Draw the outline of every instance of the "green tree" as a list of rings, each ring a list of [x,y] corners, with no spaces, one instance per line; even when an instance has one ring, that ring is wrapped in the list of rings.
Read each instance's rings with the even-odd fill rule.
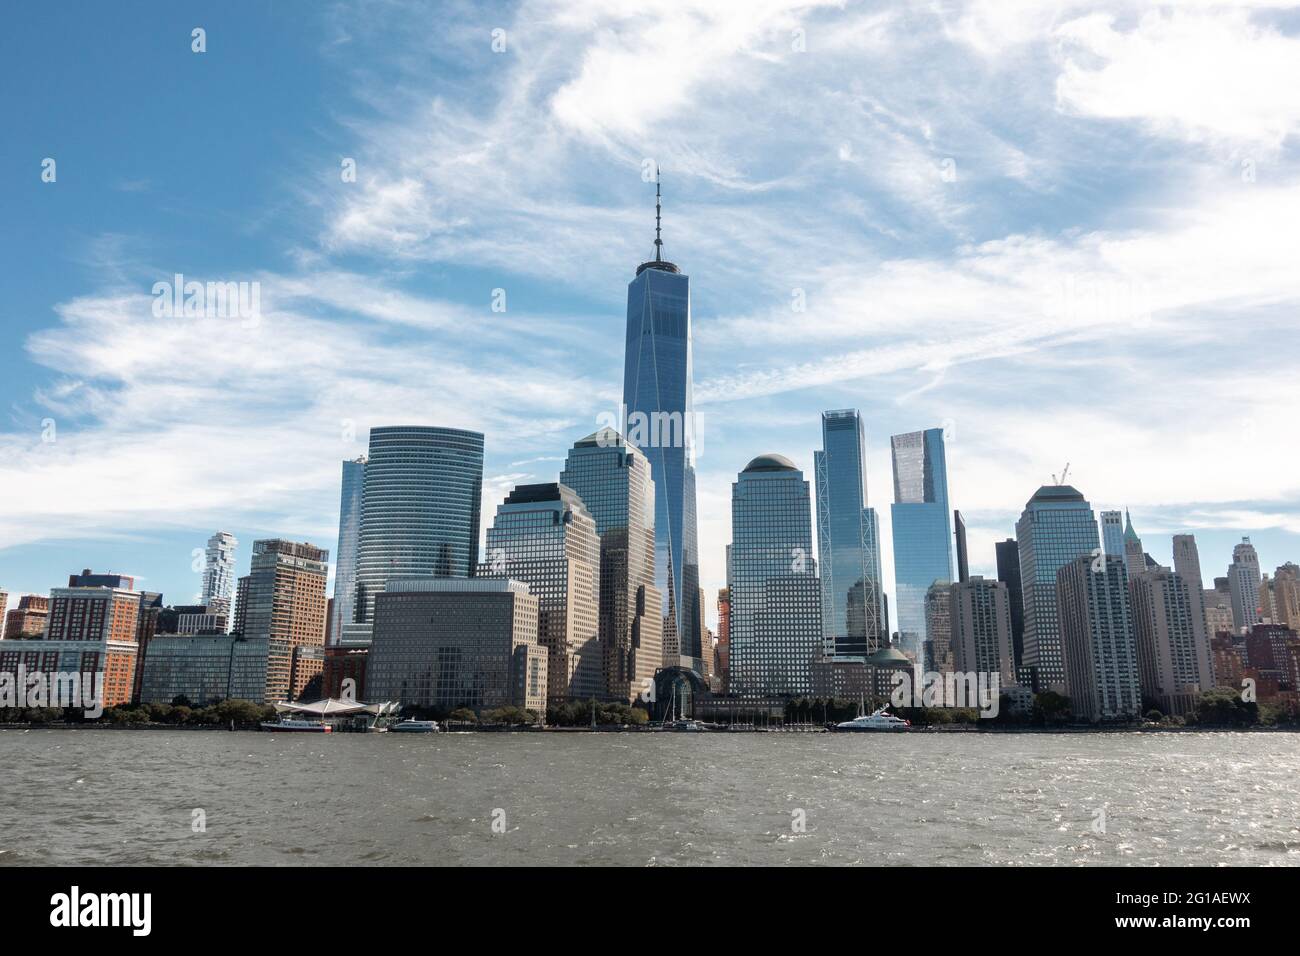
[[[1034,700],[1034,716],[1035,722],[1044,725],[1065,723],[1071,715],[1071,703],[1068,697],[1053,691],[1045,691],[1035,695]]]

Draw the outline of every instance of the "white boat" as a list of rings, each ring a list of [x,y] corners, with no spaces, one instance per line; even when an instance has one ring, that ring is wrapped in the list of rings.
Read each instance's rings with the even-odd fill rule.
[[[852,720],[835,724],[830,728],[836,732],[906,731],[910,729],[910,722],[887,712],[887,705],[870,714],[860,715]]]
[[[281,717],[278,721],[264,721],[260,723],[260,729],[275,732],[299,732],[332,733],[333,727],[329,724],[321,721]]]
[[[388,727],[389,732],[400,733],[436,733],[441,732],[441,728],[435,720],[419,720],[408,718]]]

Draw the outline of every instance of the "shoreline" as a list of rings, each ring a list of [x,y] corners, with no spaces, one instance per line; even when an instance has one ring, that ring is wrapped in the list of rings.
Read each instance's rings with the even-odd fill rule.
[[[1208,726],[1172,727],[1100,727],[1078,726],[1050,727],[991,727],[937,725],[929,727],[918,727],[901,734],[880,733],[875,736],[921,736],[934,734],[999,735],[1016,734],[1047,735],[1107,735],[1207,733],[1300,733],[1300,726],[1259,726],[1237,727]],[[49,723],[45,724],[0,723],[0,731],[66,730],[83,731],[159,731],[174,732],[277,733],[257,727],[227,727],[211,725],[121,724]],[[599,733],[641,734],[676,733],[679,737],[693,735],[645,727],[604,726],[598,727],[502,727],[459,728],[433,735],[454,734],[576,734]],[[702,732],[706,735],[765,734],[793,735],[832,734],[823,727],[803,725],[786,728],[756,728],[718,729]],[[373,733],[340,732],[336,734],[318,734],[310,736],[378,736]],[[868,733],[856,736],[873,736]]]

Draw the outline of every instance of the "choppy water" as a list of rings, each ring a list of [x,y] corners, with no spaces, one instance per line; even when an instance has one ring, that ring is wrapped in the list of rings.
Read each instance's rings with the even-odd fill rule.
[[[1300,734],[978,735],[973,734],[847,735],[498,734],[296,736],[248,733],[0,730],[0,864],[539,864],[1182,864],[1295,865],[1300,859]],[[195,808],[206,814],[206,832],[192,832]],[[1105,808],[1105,834],[1094,833],[1097,811]],[[492,832],[504,813],[504,833]],[[800,810],[807,829],[796,832]]]

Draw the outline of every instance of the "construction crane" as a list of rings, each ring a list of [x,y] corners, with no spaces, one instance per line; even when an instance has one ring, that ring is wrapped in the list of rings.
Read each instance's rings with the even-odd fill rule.
[[[1055,485],[1060,486],[1064,484],[1068,475],[1071,463],[1067,462],[1059,478],[1053,473],[1052,477]]]

